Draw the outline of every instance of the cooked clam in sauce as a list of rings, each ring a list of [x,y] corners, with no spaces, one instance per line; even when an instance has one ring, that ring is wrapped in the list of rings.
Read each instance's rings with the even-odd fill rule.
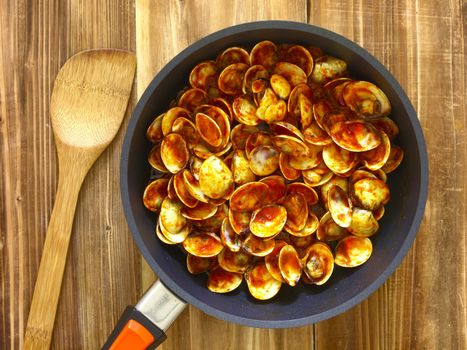
[[[391,118],[391,104],[384,92],[372,82],[353,79],[345,60],[325,54],[322,49],[304,45],[277,44],[270,41],[261,41],[251,48],[231,47],[219,53],[218,57],[196,64],[187,78],[188,85],[164,112],[154,117],[148,127],[146,137],[153,145],[147,159],[154,173],[143,194],[143,205],[157,215],[155,233],[164,244],[180,246],[186,255],[187,269],[192,274],[207,274],[207,288],[214,293],[228,293],[239,287],[244,279],[251,296],[259,300],[272,299],[280,290],[283,283],[291,287],[301,284],[323,285],[330,279],[335,268],[355,268],[370,260],[373,249],[372,236],[378,233],[385,206],[391,199],[386,175],[402,164],[404,149],[394,144],[400,129]]]

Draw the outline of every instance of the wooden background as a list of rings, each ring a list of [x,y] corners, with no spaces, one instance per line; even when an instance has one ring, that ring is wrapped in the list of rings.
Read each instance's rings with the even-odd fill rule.
[[[419,114],[427,141],[430,165],[430,191],[424,219],[416,242],[394,275],[370,298],[344,314],[312,326],[286,330],[266,330],[236,326],[210,317],[191,307],[185,311],[168,332],[168,340],[160,349],[466,349],[466,309],[466,184],[466,84],[465,25],[467,6],[462,0],[396,0],[390,1],[288,0],[221,1],[89,0],[0,0],[0,339],[0,349],[19,349],[21,344],[48,220],[53,204],[57,180],[57,164],[49,114],[49,101],[53,81],[61,65],[73,54],[84,49],[103,47],[125,48],[136,52],[138,65],[135,87],[128,114],[154,74],[178,52],[204,35],[233,24],[262,19],[284,19],[312,23],[338,32],[360,44],[386,65],[403,86]],[[99,349],[125,306],[134,303],[154,278],[137,251],[125,222],[119,196],[118,167],[124,126],[115,141],[97,162],[86,179],[80,195],[53,339],[53,349]]]

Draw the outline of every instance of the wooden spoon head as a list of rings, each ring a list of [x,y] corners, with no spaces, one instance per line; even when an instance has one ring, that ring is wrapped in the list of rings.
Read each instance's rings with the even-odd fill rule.
[[[114,138],[122,122],[127,106],[132,87],[135,71],[136,63],[134,54],[127,51],[111,49],[101,49],[80,52],[69,59],[62,67],[57,76],[54,86],[51,99],[51,120],[57,144],[61,143],[71,147],[104,149]]]

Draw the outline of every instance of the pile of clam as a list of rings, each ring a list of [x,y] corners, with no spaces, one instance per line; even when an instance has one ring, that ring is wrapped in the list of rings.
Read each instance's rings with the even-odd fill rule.
[[[330,277],[335,265],[348,268],[361,265],[371,257],[372,249],[371,236],[376,233],[390,195],[386,174],[397,168],[403,157],[403,150],[391,142],[399,132],[397,125],[388,116],[392,108],[385,94],[373,83],[349,79],[346,61],[325,55],[319,48],[294,45],[276,45],[268,40],[255,45],[249,54],[244,48],[233,47],[223,51],[215,61],[205,61],[194,67],[189,76],[190,87],[182,91],[171,107],[152,122],[147,131],[147,137],[154,145],[147,159],[158,175],[144,190],[144,206],[158,214],[156,234],[167,245],[180,245],[187,254],[187,268],[191,274],[208,273],[207,287],[213,292],[226,293],[238,288],[244,277],[252,297],[262,300],[271,298],[278,293],[283,283],[294,287],[301,280],[307,284],[323,285]]]

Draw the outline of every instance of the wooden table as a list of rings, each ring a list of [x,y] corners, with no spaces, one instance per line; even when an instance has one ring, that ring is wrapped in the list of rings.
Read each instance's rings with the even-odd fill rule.
[[[19,349],[21,345],[48,220],[52,209],[57,181],[57,164],[49,114],[50,93],[55,76],[66,59],[80,50],[101,47],[125,48],[136,52],[138,66],[136,83],[125,124],[136,101],[152,78],[176,53],[203,36],[233,24],[262,19],[284,19],[312,23],[340,33],[364,47],[386,65],[403,86],[419,114],[428,146],[430,166],[430,190],[424,219],[416,242],[394,275],[370,298],[346,313],[327,321],[306,327],[284,330],[267,330],[236,326],[210,317],[192,307],[187,309],[168,332],[168,340],[161,349],[417,349],[466,349],[466,309],[466,184],[466,75],[465,34],[466,4],[461,1],[422,0],[361,1],[317,0],[194,1],[116,0],[28,0],[0,0],[0,273],[0,349]],[[81,191],[56,322],[53,349],[96,349],[100,347],[126,305],[134,303],[154,278],[134,245],[123,215],[119,192],[118,169],[124,125],[116,140],[91,170]]]

